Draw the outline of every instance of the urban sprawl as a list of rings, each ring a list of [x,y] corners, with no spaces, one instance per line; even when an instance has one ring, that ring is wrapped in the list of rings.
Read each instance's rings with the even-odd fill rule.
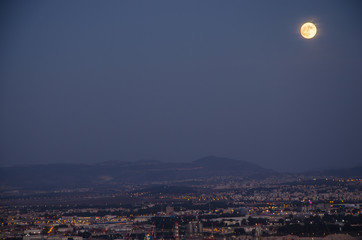
[[[190,239],[362,239],[362,222],[361,207],[362,195],[361,190],[362,178],[339,178],[294,176],[273,177],[262,180],[256,180],[231,177],[222,177],[174,182],[161,182],[150,185],[134,185],[130,184],[119,187],[99,189],[83,188],[48,190],[3,190],[1,195],[0,218],[1,222],[0,233],[1,239],[14,240],[22,239],[27,240],[71,240],[94,239],[104,240],[123,239],[131,240],[136,239],[173,239],[177,240]]]

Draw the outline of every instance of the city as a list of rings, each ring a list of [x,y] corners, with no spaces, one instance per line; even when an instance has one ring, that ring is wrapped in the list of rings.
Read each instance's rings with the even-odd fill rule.
[[[362,0],[357,0],[235,0],[102,0],[0,0],[0,240],[362,240]]]
[[[260,181],[229,177],[210,178],[201,180],[197,179],[187,186],[173,186],[166,182],[162,185],[130,185],[121,191],[114,189],[66,189],[54,191],[12,192],[3,192],[1,200],[1,239],[22,239],[26,240],[39,239],[61,240],[66,239],[183,239],[359,239],[362,232],[362,216],[361,212],[362,194],[362,178],[319,178],[315,176],[289,175],[282,177],[271,177]]]

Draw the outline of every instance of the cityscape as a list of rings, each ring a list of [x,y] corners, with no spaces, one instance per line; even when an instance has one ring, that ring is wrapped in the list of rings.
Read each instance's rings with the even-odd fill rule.
[[[362,216],[361,212],[362,194],[362,177],[336,177],[336,173],[332,175],[318,176],[311,173],[290,174],[286,173],[256,178],[250,176],[246,177],[215,173],[214,176],[174,180],[150,181],[142,183],[130,183],[119,185],[102,185],[94,187],[73,187],[43,190],[26,188],[20,189],[3,188],[1,194],[1,238],[12,240],[22,239],[27,240],[39,240],[43,239],[60,240],[105,239],[109,240],[120,239],[280,239],[362,239]],[[214,157],[207,157],[200,160],[205,164],[212,164],[217,159],[225,165],[239,163],[237,161]],[[156,163],[142,162],[150,168]]]
[[[362,240],[362,0],[179,0],[0,0],[0,240]]]

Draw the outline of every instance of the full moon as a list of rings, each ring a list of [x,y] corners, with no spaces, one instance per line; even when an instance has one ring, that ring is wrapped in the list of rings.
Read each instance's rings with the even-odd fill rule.
[[[315,25],[316,24],[314,24],[310,22],[306,22],[308,23],[304,23],[301,27],[300,32],[303,37],[307,39],[311,39],[312,38],[316,35],[317,31],[317,29]]]

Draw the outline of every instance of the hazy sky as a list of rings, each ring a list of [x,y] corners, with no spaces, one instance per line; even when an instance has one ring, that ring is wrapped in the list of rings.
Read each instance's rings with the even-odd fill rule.
[[[193,1],[16,1],[0,1],[0,165],[26,163],[80,162],[91,163],[112,160],[156,159],[166,161],[190,161],[208,155],[214,155],[246,160],[277,170],[298,170],[356,166],[362,163],[362,1],[275,1]],[[309,41],[299,35],[300,26],[307,21],[313,21],[318,27],[317,36]]]

